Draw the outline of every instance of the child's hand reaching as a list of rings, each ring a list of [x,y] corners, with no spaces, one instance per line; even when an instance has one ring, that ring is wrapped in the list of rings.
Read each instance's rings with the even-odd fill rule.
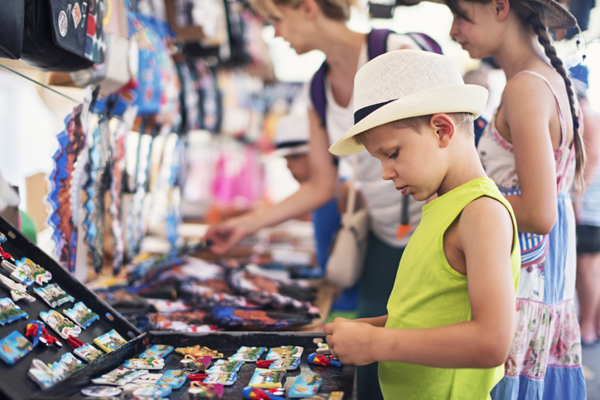
[[[376,361],[372,356],[371,346],[373,334],[374,326],[368,323],[354,321],[343,318],[336,318],[333,322],[325,325],[323,330],[326,335],[326,339],[332,354],[340,360],[342,364],[361,365],[366,365]]]

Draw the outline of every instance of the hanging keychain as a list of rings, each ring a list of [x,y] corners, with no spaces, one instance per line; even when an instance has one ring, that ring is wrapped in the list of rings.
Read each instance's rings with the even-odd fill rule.
[[[398,238],[404,238],[411,230],[411,226],[409,218],[409,195],[403,195],[401,209],[401,215],[400,222],[397,229],[396,236]]]
[[[35,320],[27,324],[26,327],[25,336],[31,340],[33,347],[36,347],[38,343],[42,343],[48,346],[54,345],[59,348],[62,348],[62,344],[59,340],[52,336],[48,333],[43,322]]]

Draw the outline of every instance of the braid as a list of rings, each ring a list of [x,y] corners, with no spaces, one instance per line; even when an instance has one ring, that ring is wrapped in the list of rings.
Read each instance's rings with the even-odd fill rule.
[[[564,80],[569,100],[571,114],[573,123],[574,143],[576,157],[575,184],[577,188],[583,188],[583,170],[586,158],[584,145],[581,135],[575,100],[575,95],[572,83],[568,76],[563,64],[561,60],[558,56],[545,26],[542,22],[538,14],[534,12],[527,17],[527,22],[530,23],[534,31],[537,35],[539,43],[543,46],[545,53],[555,70],[561,75]]]

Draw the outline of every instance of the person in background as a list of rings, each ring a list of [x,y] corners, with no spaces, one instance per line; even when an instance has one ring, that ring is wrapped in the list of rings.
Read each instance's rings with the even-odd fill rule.
[[[585,185],[583,193],[576,196],[575,211],[577,223],[577,274],[576,285],[578,298],[582,345],[591,345],[597,343],[600,332],[600,170],[599,166],[600,156],[600,115],[592,109],[587,99],[588,79],[588,69],[583,64],[569,69],[579,100],[582,112],[585,130],[583,136],[585,144],[587,159],[583,175]]]
[[[491,179],[487,178],[474,145],[473,121],[485,108],[488,91],[480,86],[464,84],[460,73],[450,58],[428,52],[396,51],[375,58],[361,69],[356,76],[355,111],[363,117],[329,149],[333,154],[344,155],[366,150],[383,165],[382,178],[393,182],[397,190],[421,201],[438,196],[423,207],[422,220],[407,246],[399,265],[393,290],[388,302],[386,315],[352,321],[338,318],[323,328],[332,353],[343,363],[361,365],[379,361],[379,380],[385,399],[419,400],[424,399],[484,400],[504,373],[504,364],[514,335],[515,295],[520,269],[520,256],[516,221],[510,205]]]
[[[271,155],[285,158],[289,170],[296,181],[301,184],[308,180],[310,168],[308,155],[309,151],[308,138],[309,134],[307,113],[288,114],[279,120],[275,141],[276,150]],[[340,193],[335,198],[313,211],[311,217],[314,229],[317,260],[322,276],[326,276],[326,268],[328,257],[328,253],[335,235],[341,224],[340,205],[345,205],[344,199],[338,200]],[[358,300],[359,281],[353,287],[343,290],[332,305],[328,320],[343,315],[350,318],[355,317]],[[340,182],[340,186],[345,186],[346,182]]]
[[[585,158],[577,109],[578,105],[567,73],[551,42],[548,28],[567,28],[576,25],[576,19],[556,0],[445,0],[454,16],[450,34],[474,59],[492,55],[505,73],[507,81],[500,104],[480,140],[478,149],[485,171],[512,205],[517,221],[521,251],[521,272],[517,296],[517,329],[506,365],[505,376],[492,392],[492,399],[560,399],[581,400],[587,397],[581,362],[580,331],[574,304],[576,264],[575,239],[575,219],[570,195],[574,180],[581,183]]]
[[[483,87],[489,91],[490,89],[488,83],[489,74],[488,73],[488,67],[482,65],[477,68],[472,70],[471,70],[464,74],[463,79],[466,84],[473,84],[478,85]],[[484,130],[487,125],[488,121],[483,116],[479,116],[474,122],[474,127],[475,145],[477,146]]]
[[[333,199],[338,179],[338,164],[328,151],[329,146],[343,135],[353,124],[353,90],[355,73],[369,60],[368,35],[351,30],[347,25],[350,14],[350,7],[356,5],[355,0],[252,0],[250,5],[274,25],[275,36],[283,37],[298,54],[304,54],[314,50],[321,50],[325,55],[328,69],[324,79],[326,106],[326,121],[322,121],[312,104],[308,106],[309,122],[309,156],[310,170],[308,178],[296,193],[270,208],[227,221],[209,228],[206,238],[214,241],[211,250],[222,255],[242,238],[259,230],[305,214],[314,210]],[[356,181],[366,201],[370,229],[359,294],[358,317],[373,317],[385,314],[387,300],[392,289],[398,263],[412,233],[420,220],[422,202],[403,201],[402,196],[391,183],[381,180],[381,164],[367,154],[360,154],[356,171]],[[375,400],[382,398],[378,387],[377,366],[373,364],[365,368],[359,368],[357,375],[358,399]],[[384,48],[388,51],[400,49],[420,49],[411,36],[393,33],[387,36]],[[352,162],[346,157],[339,159],[339,164]],[[311,85],[305,85],[307,92]]]

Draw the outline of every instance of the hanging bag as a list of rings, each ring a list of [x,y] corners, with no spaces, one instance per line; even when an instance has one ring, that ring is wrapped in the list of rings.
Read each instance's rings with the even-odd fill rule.
[[[328,281],[342,288],[347,288],[351,287],[356,283],[362,272],[367,249],[369,226],[367,209],[363,208],[355,211],[356,195],[355,179],[358,161],[358,155],[356,154],[353,161],[353,175],[348,194],[346,209],[342,217],[342,221],[341,226],[333,240],[326,268],[326,277]]]

